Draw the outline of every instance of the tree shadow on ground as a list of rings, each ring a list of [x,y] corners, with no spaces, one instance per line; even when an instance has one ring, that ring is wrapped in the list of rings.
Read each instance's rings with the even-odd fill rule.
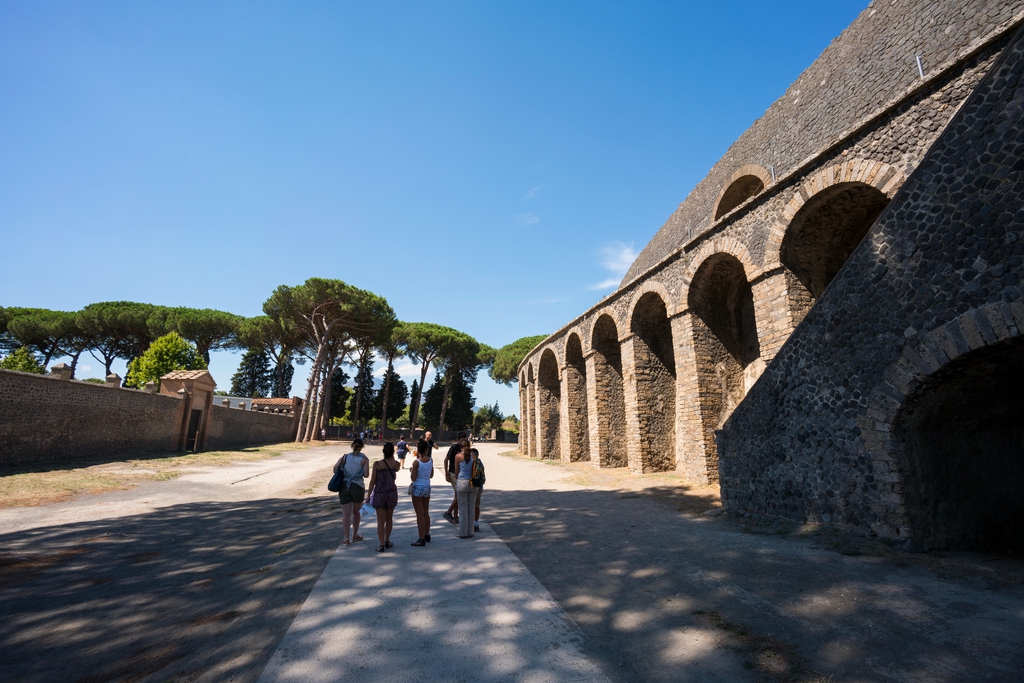
[[[181,504],[140,515],[36,529],[0,535],[0,679],[25,682],[59,681],[83,683],[115,681],[218,680],[255,681],[337,546],[340,510],[336,498],[317,498]]]
[[[484,517],[583,630],[588,654],[602,661],[624,681],[729,680],[801,681],[842,680],[1017,680],[1024,663],[1024,592],[1017,581],[1000,581],[994,572],[979,571],[947,576],[921,563],[899,563],[898,558],[821,548],[821,535],[747,529],[741,521],[679,514],[671,496],[635,491],[489,491],[485,494]]]

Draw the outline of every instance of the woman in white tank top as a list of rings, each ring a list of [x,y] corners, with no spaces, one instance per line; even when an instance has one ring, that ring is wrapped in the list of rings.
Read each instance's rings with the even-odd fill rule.
[[[430,454],[430,447],[427,441],[420,439],[416,447],[416,459],[413,463],[411,470],[412,483],[411,494],[414,509],[416,514],[419,537],[417,541],[412,543],[413,546],[423,546],[430,541],[430,519],[428,511],[431,485],[430,480],[433,475],[433,466]]]

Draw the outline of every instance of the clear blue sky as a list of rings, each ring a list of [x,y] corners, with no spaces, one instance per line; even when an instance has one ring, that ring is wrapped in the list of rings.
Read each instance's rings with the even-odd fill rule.
[[[520,337],[554,331],[612,290],[633,257],[731,144],[866,6],[866,0],[666,2],[544,2],[0,2],[0,304],[74,310],[90,302],[120,299],[209,308],[256,316],[272,288],[317,276],[338,278],[385,296],[402,319],[450,324],[497,348]],[[505,413],[518,412],[517,393],[482,376],[476,389],[477,404],[498,402]],[[210,370],[225,390],[237,364],[237,354],[216,353]],[[87,358],[82,376],[100,376],[103,367]]]

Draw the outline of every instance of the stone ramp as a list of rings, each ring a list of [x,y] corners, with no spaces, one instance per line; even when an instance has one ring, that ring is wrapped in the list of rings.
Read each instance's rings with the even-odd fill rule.
[[[316,683],[342,680],[347,683],[458,682],[465,681],[535,683],[601,682],[610,680],[580,650],[584,636],[532,574],[485,523],[473,540],[455,539],[456,528],[439,517],[450,499],[450,488],[442,484],[434,501],[432,542],[423,548],[408,545],[415,539],[415,517],[409,498],[402,494],[395,515],[394,548],[378,554],[374,519],[360,530],[366,541],[338,548],[260,678],[259,683]]]

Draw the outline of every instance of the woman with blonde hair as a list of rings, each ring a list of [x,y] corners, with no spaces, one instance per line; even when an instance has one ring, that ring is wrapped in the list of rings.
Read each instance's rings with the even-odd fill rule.
[[[475,457],[471,448],[470,443],[466,438],[460,442],[461,452],[455,456],[455,465],[457,474],[456,489],[460,513],[458,538],[469,538],[473,537],[474,526],[473,513],[476,503],[477,489],[473,487],[471,480]]]

